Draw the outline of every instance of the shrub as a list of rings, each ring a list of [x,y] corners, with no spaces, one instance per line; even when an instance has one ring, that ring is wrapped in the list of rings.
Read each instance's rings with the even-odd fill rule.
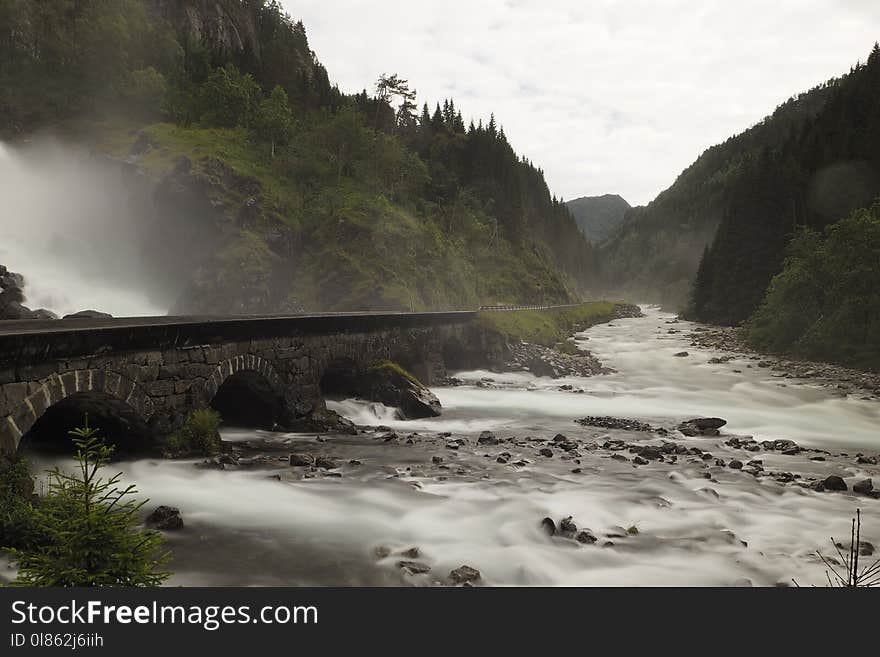
[[[26,459],[16,455],[11,457],[0,456],[0,548],[7,549],[28,547],[38,541],[33,515],[33,481],[29,472],[29,465]]]
[[[179,457],[193,454],[207,456],[214,456],[220,452],[221,444],[218,429],[222,420],[220,415],[212,409],[199,409],[190,414],[184,424],[167,438],[165,445],[165,450],[170,456]]]
[[[20,573],[13,584],[20,586],[71,587],[112,587],[159,586],[170,574],[159,570],[167,559],[167,553],[162,552],[162,536],[156,531],[139,529],[139,512],[146,500],[137,503],[131,498],[137,492],[132,484],[123,489],[118,487],[121,473],[105,480],[97,475],[107,463],[114,448],[104,444],[95,430],[87,427],[69,432],[77,449],[77,474],[67,474],[56,467],[49,475],[48,492],[38,505],[32,507],[33,521],[42,538],[39,545],[12,551]]]

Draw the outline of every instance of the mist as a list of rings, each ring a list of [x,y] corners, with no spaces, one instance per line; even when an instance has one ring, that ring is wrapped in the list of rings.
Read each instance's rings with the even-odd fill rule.
[[[53,140],[45,140],[20,147],[0,143],[0,227],[3,237],[0,243],[0,263],[25,277],[25,304],[33,309],[47,308],[60,316],[85,309],[92,309],[120,316],[145,316],[166,314],[173,300],[158,280],[156,263],[162,260],[160,254],[150,252],[152,241],[142,239],[152,228],[149,215],[140,203],[146,185],[138,185],[131,174],[126,174],[122,163],[104,160],[85,151],[72,149]]]

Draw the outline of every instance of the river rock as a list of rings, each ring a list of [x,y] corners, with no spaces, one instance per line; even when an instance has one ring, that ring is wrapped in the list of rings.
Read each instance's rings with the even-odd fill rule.
[[[335,469],[339,467],[338,463],[333,458],[326,456],[318,456],[315,458],[314,465],[317,467],[323,469]]]
[[[315,465],[316,459],[312,454],[306,453],[291,453],[289,456],[289,464],[292,466],[311,466]]]
[[[463,564],[462,566],[453,570],[449,574],[449,580],[455,584],[462,584],[475,582],[481,579],[481,574],[479,570]]]
[[[573,521],[572,516],[568,516],[560,521],[558,534],[565,538],[574,538],[577,532],[577,525]]]
[[[539,450],[539,454],[542,456],[549,458],[553,457],[553,452],[550,448],[546,448],[546,447]]]
[[[836,475],[830,475],[822,483],[824,487],[824,490],[835,491],[845,491],[849,489],[843,478]]]
[[[873,483],[871,478],[867,478],[857,482],[853,484],[852,490],[856,493],[866,495],[870,495],[874,488]]]
[[[662,460],[662,451],[660,447],[650,445],[638,448],[637,454],[644,459],[655,460]]]
[[[178,508],[164,505],[158,507],[147,517],[146,522],[147,525],[160,530],[172,531],[182,529],[184,524]]]
[[[596,536],[589,530],[582,530],[575,535],[575,539],[578,543],[585,544],[595,544],[598,540]]]
[[[726,420],[719,418],[695,418],[681,423],[677,428],[682,434],[689,437],[704,436],[719,436],[719,429],[727,424]]]
[[[495,434],[489,431],[482,431],[478,438],[478,444],[492,445],[496,445],[500,443],[500,441],[495,435]]]
[[[359,381],[360,392],[364,398],[397,408],[402,420],[440,416],[441,406],[439,399],[424,385],[400,367],[389,361],[383,361],[372,367]]]
[[[687,357],[689,356],[689,352],[685,351],[683,351],[675,354],[673,355],[676,357],[681,357],[679,358]]]
[[[400,568],[411,575],[430,573],[431,568],[427,563],[416,561],[406,560],[404,561],[399,561],[397,565]]]
[[[742,469],[743,467],[743,463],[737,459],[733,459],[728,464],[729,468],[734,469]]]

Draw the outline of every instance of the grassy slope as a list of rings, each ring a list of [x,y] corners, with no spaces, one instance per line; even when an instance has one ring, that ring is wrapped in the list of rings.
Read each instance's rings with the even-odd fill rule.
[[[478,321],[486,328],[500,333],[509,339],[516,339],[549,347],[564,343],[577,326],[589,326],[614,319],[614,312],[618,304],[606,301],[584,303],[574,307],[554,310],[530,310],[510,312],[481,312]]]
[[[239,175],[259,182],[258,202],[262,212],[260,223],[265,228],[281,224],[293,233],[303,247],[298,251],[290,294],[310,309],[335,310],[360,308],[399,309],[471,308],[484,303],[563,303],[572,300],[572,284],[549,261],[530,250],[519,250],[503,239],[492,244],[487,226],[475,218],[468,227],[450,237],[432,219],[357,185],[356,181],[344,181],[338,188],[306,189],[281,163],[250,142],[244,129],[185,128],[164,123],[143,127],[155,147],[138,160],[138,166],[157,178],[170,171],[181,156],[189,157],[198,172],[207,160],[218,159]],[[231,220],[247,199],[240,192],[226,188],[218,193],[230,220],[223,228],[229,238],[229,247],[218,258],[231,267],[261,268],[261,255],[268,252],[258,230],[241,230]],[[118,157],[127,157],[136,139],[138,126],[111,124],[90,125],[91,137],[99,150]],[[254,271],[251,279],[269,279],[266,271]]]

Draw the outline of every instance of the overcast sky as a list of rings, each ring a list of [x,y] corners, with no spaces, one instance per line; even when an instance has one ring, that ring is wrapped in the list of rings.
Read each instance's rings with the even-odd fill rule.
[[[583,195],[618,193],[635,205],[649,202],[707,147],[749,127],[790,96],[843,73],[867,55],[880,34],[880,0],[435,0],[282,0],[291,15],[304,21],[312,48],[345,93],[371,87],[381,72],[397,72],[419,91],[419,104],[452,97],[467,121],[495,114],[515,149],[543,168],[552,191],[568,200]]]

